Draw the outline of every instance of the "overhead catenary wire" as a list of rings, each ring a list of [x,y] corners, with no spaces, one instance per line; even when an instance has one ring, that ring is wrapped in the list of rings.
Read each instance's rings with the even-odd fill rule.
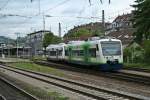
[[[0,7],[0,11],[4,9],[8,4],[11,0],[7,0],[4,4],[4,5],[1,6],[3,7]]]
[[[78,19],[81,20],[87,20],[96,19],[100,21],[101,17],[102,16],[80,16],[80,14],[77,16],[68,16],[54,15],[50,15],[49,19],[50,18],[60,18],[58,17],[63,18],[72,18],[74,20]],[[70,1],[72,0],[65,0],[63,1],[62,1],[58,3],[52,7],[50,7],[49,9],[42,11],[46,13],[47,13],[54,10],[55,9],[69,2]],[[32,16],[27,16],[17,15],[18,17],[22,17],[27,18],[23,21],[22,19],[21,22],[19,25],[19,26],[22,25],[23,25],[32,19],[37,17],[41,15],[38,13]],[[84,8],[81,10],[80,11],[82,12],[78,12],[82,14],[83,14],[86,9],[86,7]],[[113,17],[111,15],[113,14],[110,14],[106,16],[110,16]],[[116,16],[118,15],[113,15]]]
[[[52,7],[48,9],[43,11],[43,13],[48,12],[46,11],[50,11],[58,7],[63,5],[68,2],[72,0],[65,0],[61,2]]]

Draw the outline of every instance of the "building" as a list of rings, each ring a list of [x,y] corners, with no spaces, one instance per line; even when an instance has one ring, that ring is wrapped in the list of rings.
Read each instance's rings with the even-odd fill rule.
[[[126,14],[120,15],[117,17],[115,19],[111,24],[107,26],[106,30],[106,34],[109,34],[111,32],[123,30],[130,29],[130,28],[133,29],[133,24],[131,20],[133,15],[132,13],[130,14]]]
[[[30,55],[31,53],[32,57],[34,55],[38,55],[43,54],[43,48],[42,43],[44,36],[45,33],[49,33],[50,31],[45,30],[41,30],[41,31],[34,32],[27,35],[27,39],[26,44],[27,45],[30,47],[31,47]]]
[[[111,24],[107,26],[105,34],[107,36],[114,37],[121,40],[123,44],[123,47],[125,47],[129,45],[134,39],[135,37],[133,35],[134,31],[133,24],[131,20],[133,15],[131,14],[125,14],[121,15],[115,18],[115,19]]]

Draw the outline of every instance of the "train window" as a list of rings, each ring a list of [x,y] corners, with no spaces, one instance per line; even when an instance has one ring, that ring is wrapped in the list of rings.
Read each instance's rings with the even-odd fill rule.
[[[116,41],[112,41],[108,42],[101,42],[102,52],[104,56],[108,56],[121,55],[121,43]]]
[[[78,50],[73,50],[72,53],[73,56],[78,56]]]
[[[83,56],[84,55],[84,51],[82,50],[73,50],[72,52],[73,56]]]
[[[61,56],[62,55],[62,51],[64,50],[58,50],[58,55]]]
[[[56,56],[56,51],[50,51],[50,56]]]
[[[79,56],[83,56],[84,55],[84,51],[82,50],[79,51]]]
[[[90,48],[89,51],[89,55],[92,57],[96,57],[96,48]]]

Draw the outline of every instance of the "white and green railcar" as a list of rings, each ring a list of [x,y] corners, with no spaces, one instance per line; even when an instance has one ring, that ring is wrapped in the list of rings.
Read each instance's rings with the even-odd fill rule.
[[[66,61],[70,63],[72,63],[89,66],[98,66],[99,69],[105,71],[109,71],[118,70],[122,68],[123,64],[123,57],[122,44],[120,40],[111,38],[105,38],[107,39],[102,39],[86,41],[72,41],[67,44],[61,43],[62,44],[49,45],[47,48],[48,61],[49,60],[62,61]]]
[[[65,61],[69,61],[67,62],[78,64],[91,66],[98,66],[100,70],[108,71],[113,70],[118,70],[122,68],[123,64],[123,59],[122,44],[120,40],[116,39],[113,39],[110,38],[106,39],[102,39],[91,41],[79,41],[70,43],[66,45],[65,50],[65,55],[64,57]]]

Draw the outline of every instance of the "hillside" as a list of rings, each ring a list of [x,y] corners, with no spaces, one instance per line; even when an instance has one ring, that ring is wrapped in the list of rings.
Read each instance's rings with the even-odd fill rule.
[[[0,36],[0,43],[9,44],[16,45],[16,41],[18,41],[16,39],[12,39],[8,37],[2,36]],[[26,39],[26,37],[19,37],[18,40],[19,45],[23,45],[25,43]]]
[[[100,36],[104,35],[105,29],[102,24],[103,23],[97,22],[93,23],[91,23],[78,26],[76,26],[72,29],[68,31],[68,33],[64,35],[64,39],[71,40],[77,38],[81,38],[79,39],[84,38],[84,39],[92,36]],[[107,26],[109,23],[106,23]]]
[[[0,43],[5,43],[6,44],[10,43],[11,44],[15,44],[15,40],[8,37],[2,36],[0,36]]]

